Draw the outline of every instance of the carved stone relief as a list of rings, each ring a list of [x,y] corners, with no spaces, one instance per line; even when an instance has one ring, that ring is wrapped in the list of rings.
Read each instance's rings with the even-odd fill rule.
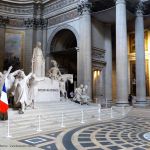
[[[77,10],[73,10],[68,12],[55,17],[53,17],[48,19],[48,26],[51,26],[59,23],[64,22],[68,20],[70,20],[75,18],[79,15],[78,14]]]

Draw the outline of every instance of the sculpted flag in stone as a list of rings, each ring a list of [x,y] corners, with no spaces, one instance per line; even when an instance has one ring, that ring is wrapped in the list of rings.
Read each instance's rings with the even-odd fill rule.
[[[4,83],[1,94],[0,103],[0,112],[4,113],[7,112],[8,108],[8,102],[6,90],[5,83]]]

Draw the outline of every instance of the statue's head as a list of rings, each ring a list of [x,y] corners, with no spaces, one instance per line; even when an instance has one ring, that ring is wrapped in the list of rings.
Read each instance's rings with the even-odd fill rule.
[[[52,63],[54,67],[57,67],[57,62],[55,60],[51,60],[51,64]]]
[[[88,89],[88,85],[85,85],[84,88],[87,89]]]
[[[36,46],[40,48],[41,48],[41,42],[38,41]]]
[[[34,73],[31,73],[31,80],[33,80],[37,77],[36,76]]]
[[[80,84],[80,88],[83,88],[84,87],[83,84]]]
[[[7,72],[5,69],[3,72],[4,76]]]

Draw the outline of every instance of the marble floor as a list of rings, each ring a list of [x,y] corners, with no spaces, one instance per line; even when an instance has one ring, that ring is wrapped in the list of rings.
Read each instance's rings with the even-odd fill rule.
[[[115,119],[107,121],[100,121],[100,122],[77,126],[78,127],[68,128],[64,128],[60,130],[45,132],[39,132],[38,134],[30,136],[19,138],[13,140],[17,142],[15,146],[10,141],[10,145],[14,146],[15,147],[9,149],[13,150],[16,149],[20,150],[24,149],[29,150],[29,149],[36,150],[44,149],[45,150],[150,150],[150,109],[139,109],[133,108],[131,112],[126,116],[122,119]],[[6,147],[4,147],[3,143],[0,142],[0,150],[6,150]]]
[[[127,150],[125,149],[132,150],[150,150],[150,117],[147,117],[135,115],[130,115],[128,116],[127,116],[123,119],[114,120],[107,122],[102,122],[78,127],[70,129],[65,129],[58,131],[41,134],[17,140],[19,141],[19,142],[27,144],[34,147],[37,147],[41,149],[48,150],[81,150]]]

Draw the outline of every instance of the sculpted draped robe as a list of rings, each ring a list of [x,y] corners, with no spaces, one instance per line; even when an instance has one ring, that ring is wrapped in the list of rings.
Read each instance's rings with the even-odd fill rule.
[[[43,56],[42,51],[39,47],[35,47],[37,48],[34,48],[32,60],[32,73],[33,73],[38,77],[44,77],[45,75],[45,61]]]

